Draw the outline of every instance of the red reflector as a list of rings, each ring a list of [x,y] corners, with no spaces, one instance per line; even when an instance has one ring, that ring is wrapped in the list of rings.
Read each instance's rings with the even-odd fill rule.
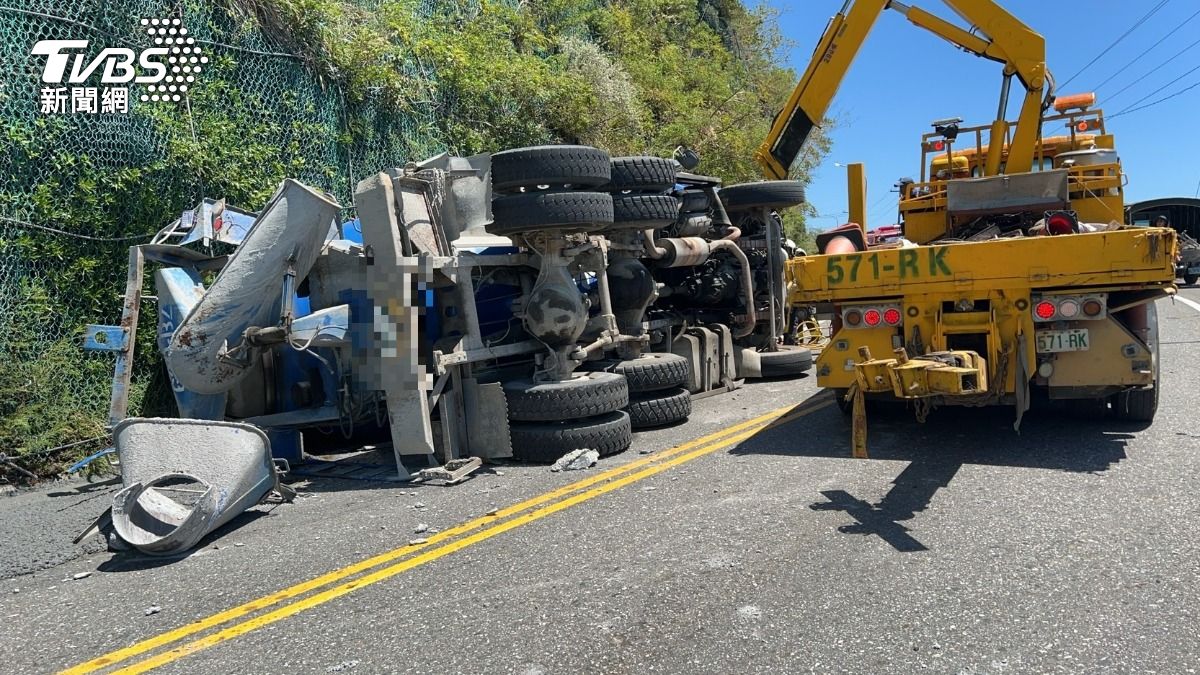
[[[933,147],[935,151],[942,151],[945,146],[944,142],[940,140],[933,142]]]
[[[863,319],[868,326],[877,326],[881,323],[882,316],[878,309],[869,309],[863,313]]]
[[[1056,314],[1056,308],[1053,303],[1046,301],[1042,301],[1037,304],[1035,308],[1035,313],[1038,318],[1045,320],[1051,319]]]
[[[1082,132],[1087,131],[1089,127],[1089,123],[1086,121],[1079,121],[1076,126],[1077,131]]]
[[[886,324],[893,326],[898,325],[901,321],[901,312],[895,308],[888,308],[883,315],[883,319]]]
[[[1075,224],[1069,216],[1060,213],[1051,216],[1047,219],[1046,226],[1049,233],[1054,235],[1069,234],[1075,232]]]

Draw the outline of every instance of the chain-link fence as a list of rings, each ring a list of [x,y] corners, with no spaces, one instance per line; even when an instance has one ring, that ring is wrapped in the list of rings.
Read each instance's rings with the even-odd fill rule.
[[[444,146],[434,129],[432,108],[399,111],[371,99],[348,104],[337,83],[317,76],[300,57],[286,52],[237,6],[191,0],[0,0],[0,454],[29,458],[48,455],[57,446],[103,435],[112,371],[112,357],[86,354],[80,348],[86,323],[116,323],[120,310],[128,250],[206,196],[256,210],[284,177],[292,177],[329,192],[349,206],[354,181],[380,169],[434,154]],[[105,48],[140,51],[158,46],[170,50],[169,83],[106,85],[104,61],[89,75],[86,70]],[[148,304],[143,310],[130,412],[152,412],[166,397],[153,347],[154,312]],[[89,41],[60,49],[68,55],[61,83],[42,81],[50,55],[31,53],[44,40]],[[61,453],[66,460],[93,448],[84,443]],[[414,11],[430,11],[429,0]],[[125,106],[115,90],[125,89]]]

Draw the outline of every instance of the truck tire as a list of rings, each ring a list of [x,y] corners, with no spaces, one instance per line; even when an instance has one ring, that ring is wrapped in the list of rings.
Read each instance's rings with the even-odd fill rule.
[[[1154,386],[1144,389],[1139,389],[1122,392],[1112,398],[1113,413],[1117,420],[1132,422],[1152,422],[1156,414],[1158,402],[1158,386]]]
[[[608,229],[656,229],[664,227],[674,222],[678,214],[679,205],[677,200],[669,195],[625,195],[617,194],[612,196],[613,206],[612,226]]]
[[[687,214],[698,213],[707,214],[710,208],[710,201],[706,192],[699,190],[687,190],[682,193],[680,199],[680,211]]]
[[[634,359],[620,361],[616,360],[602,361],[597,364],[596,370],[608,372],[622,376],[626,380],[630,394],[658,391],[683,386],[687,381],[690,364],[687,358],[671,353],[646,353]]]
[[[627,450],[632,441],[632,429],[629,415],[623,411],[616,411],[601,416],[568,422],[514,423],[509,426],[514,458],[522,461],[552,463],[567,453],[584,448],[597,451],[602,458]]]
[[[1156,306],[1151,302],[1146,307],[1149,332],[1148,341],[1153,363],[1153,378],[1151,386],[1145,388],[1129,390],[1114,395],[1111,400],[1113,415],[1118,420],[1132,422],[1152,422],[1156,414],[1158,405],[1161,363],[1160,359],[1158,318]]]
[[[678,170],[673,160],[650,156],[614,157],[611,161],[611,182],[608,188],[614,192],[628,191],[639,192],[663,192],[674,188]]]
[[[567,145],[547,145],[521,148],[499,152],[491,155],[491,177],[493,190],[500,193],[544,185],[554,186],[597,187],[607,184],[611,179],[610,158],[606,152],[589,146]]]
[[[688,236],[703,236],[710,233],[713,225],[713,221],[712,217],[706,214],[686,214],[677,222],[677,226],[674,230],[677,236],[685,237]]]
[[[1200,280],[1200,275],[1188,274],[1183,275],[1184,284],[1189,286],[1194,285]]]
[[[526,379],[505,381],[502,386],[506,396],[509,420],[515,422],[538,421],[559,421],[586,418],[613,412],[625,407],[629,400],[629,391],[626,381],[616,373],[596,372],[574,373],[570,380],[538,382]]]
[[[781,180],[740,184],[722,188],[718,194],[726,211],[744,210],[755,208],[781,209],[795,206],[805,203],[806,199],[804,184],[798,181]]]
[[[812,353],[808,348],[797,346],[781,346],[777,352],[762,352],[758,354],[760,360],[762,376],[766,378],[795,376],[806,372],[812,368],[813,362]]]
[[[487,228],[490,233],[505,236],[517,233],[544,230],[581,231],[608,227],[613,221],[613,207],[612,198],[609,194],[600,192],[533,192],[499,197],[492,201],[493,223]]]
[[[632,429],[640,429],[658,427],[686,420],[691,412],[691,393],[686,389],[683,387],[631,397],[627,411],[630,416]]]

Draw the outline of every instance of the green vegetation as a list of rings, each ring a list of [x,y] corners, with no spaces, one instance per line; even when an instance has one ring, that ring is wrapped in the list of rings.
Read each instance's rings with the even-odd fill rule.
[[[405,110],[432,105],[440,134],[451,151],[466,154],[547,142],[576,142],[600,147],[615,155],[646,154],[669,156],[678,145],[687,145],[701,154],[700,170],[732,183],[760,178],[751,157],[795,83],[795,74],[781,64],[784,41],[768,9],[748,9],[738,0],[551,0],[534,3],[450,1],[440,3],[432,15],[422,14],[418,0],[385,1],[373,12],[333,0],[234,0],[240,9],[256,17],[279,42],[296,47],[327,76],[342,81],[347,98],[357,102],[376,95]],[[802,181],[829,148],[826,137],[818,132],[795,168],[794,175]],[[793,234],[802,233],[803,215],[791,218]]]

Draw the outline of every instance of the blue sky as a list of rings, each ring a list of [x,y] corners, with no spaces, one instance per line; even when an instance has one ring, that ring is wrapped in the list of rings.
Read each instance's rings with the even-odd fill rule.
[[[998,101],[1002,65],[956,50],[952,45],[909,23],[899,12],[889,11],[881,16],[834,100],[830,112],[840,121],[833,133],[833,149],[808,190],[809,200],[822,216],[809,222],[814,229],[825,229],[845,220],[846,200],[845,171],[834,163],[865,162],[868,176],[868,219],[871,227],[895,222],[896,194],[888,192],[900,176],[919,176],[919,137],[936,118],[962,117],[967,124],[987,124],[993,119]],[[1199,0],[1171,0],[1064,88],[1062,84],[1158,3],[1123,0],[1003,0],[1004,7],[1047,38],[1047,64],[1059,83],[1059,95],[1095,90],[1101,106],[1109,117],[1194,68],[1198,69],[1144,102],[1153,101],[1200,81],[1200,43],[1153,73],[1155,67],[1200,37],[1200,15],[1103,86],[1097,86],[1199,10]],[[1190,130],[1200,103],[1199,87],[1154,107],[1113,119],[1109,125],[1130,181],[1126,189],[1126,203],[1163,196],[1193,196],[1200,181],[1200,138]],[[842,5],[844,0],[767,0],[779,13],[780,26],[791,43],[790,64],[801,73],[827,21]],[[961,24],[951,9],[937,0],[911,0],[913,4]],[[1020,87],[1015,81],[1008,119],[1015,119]]]

